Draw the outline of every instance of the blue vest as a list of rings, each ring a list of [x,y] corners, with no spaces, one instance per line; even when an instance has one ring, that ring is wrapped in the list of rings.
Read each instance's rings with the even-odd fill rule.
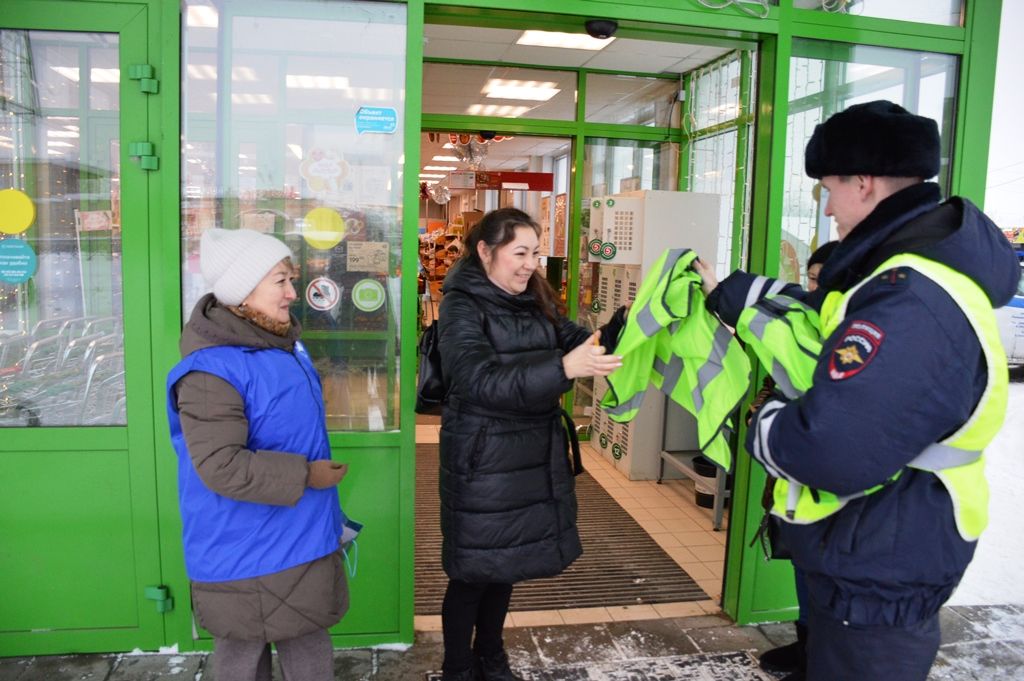
[[[190,371],[209,373],[229,382],[243,396],[249,428],[247,449],[305,454],[309,461],[331,458],[319,378],[302,343],[296,341],[294,352],[235,346],[217,346],[193,352],[176,365],[167,377],[168,411],[172,441],[179,460],[179,496],[186,567],[190,580],[216,582],[256,577],[281,571],[322,557],[338,549],[345,519],[335,486],[324,490],[306,489],[296,505],[289,507],[233,500],[210,491],[196,473],[183,436],[174,393],[175,384]]]

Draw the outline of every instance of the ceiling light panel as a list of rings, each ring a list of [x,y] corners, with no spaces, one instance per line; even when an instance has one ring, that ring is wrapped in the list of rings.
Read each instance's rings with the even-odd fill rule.
[[[518,80],[511,80],[492,78],[485,85],[481,92],[490,98],[537,101],[545,102],[549,100],[561,91],[556,82],[548,81]]]
[[[611,44],[616,38],[597,39],[584,34],[553,32],[533,30],[526,30],[515,44],[532,46],[599,51]]]

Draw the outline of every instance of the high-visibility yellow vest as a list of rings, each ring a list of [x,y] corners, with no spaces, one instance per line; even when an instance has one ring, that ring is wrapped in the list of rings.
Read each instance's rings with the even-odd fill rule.
[[[795,397],[810,387],[816,362],[809,360],[816,320],[820,330],[819,341],[834,332],[843,321],[850,301],[858,289],[883,271],[902,267],[915,270],[943,288],[962,310],[977,336],[986,360],[988,385],[970,417],[955,433],[928,447],[907,465],[911,468],[930,471],[941,480],[951,497],[959,533],[967,541],[975,541],[987,525],[988,487],[984,475],[983,450],[997,434],[1004,420],[1008,394],[1008,376],[1005,357],[991,304],[981,288],[968,277],[943,264],[913,254],[899,254],[887,260],[855,287],[844,293],[832,292],[826,297],[818,321],[813,311],[798,301],[781,296],[764,300],[742,312],[737,329],[738,335],[749,343],[788,397]],[[789,522],[804,524],[815,522],[835,513],[851,500],[880,490],[883,484],[854,495],[839,497],[823,490],[815,490],[780,479],[775,485],[773,514]]]
[[[667,251],[653,265],[639,288],[615,352],[623,357],[623,365],[608,377],[609,388],[600,405],[612,419],[619,422],[630,421],[637,413],[650,382],[696,417],[699,447],[705,455],[728,471],[731,467],[730,435],[733,427],[731,417],[749,388],[750,376],[749,360],[732,334],[717,318],[705,309],[700,276],[689,267],[697,255],[687,248]]]

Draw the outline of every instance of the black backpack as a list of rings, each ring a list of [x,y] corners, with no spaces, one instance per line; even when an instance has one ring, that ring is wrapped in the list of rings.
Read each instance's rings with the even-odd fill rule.
[[[420,337],[418,346],[419,362],[415,412],[421,414],[440,414],[447,392],[442,373],[441,361],[439,349],[439,339],[438,324],[435,322],[424,329]]]

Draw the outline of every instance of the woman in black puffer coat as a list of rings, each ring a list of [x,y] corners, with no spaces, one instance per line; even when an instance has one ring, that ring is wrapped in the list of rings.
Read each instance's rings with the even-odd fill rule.
[[[445,278],[439,317],[439,343],[443,372],[450,391],[442,415],[440,481],[443,566],[450,579],[442,611],[445,651],[442,681],[515,681],[503,649],[502,630],[514,582],[557,575],[583,552],[577,532],[573,466],[560,399],[577,377],[609,374],[622,363],[598,344],[599,336],[567,320],[560,312],[553,290],[537,271],[540,227],[525,212],[507,208],[489,212],[467,235],[464,254]],[[602,330],[604,338],[616,339],[624,315],[619,311],[614,326]]]

